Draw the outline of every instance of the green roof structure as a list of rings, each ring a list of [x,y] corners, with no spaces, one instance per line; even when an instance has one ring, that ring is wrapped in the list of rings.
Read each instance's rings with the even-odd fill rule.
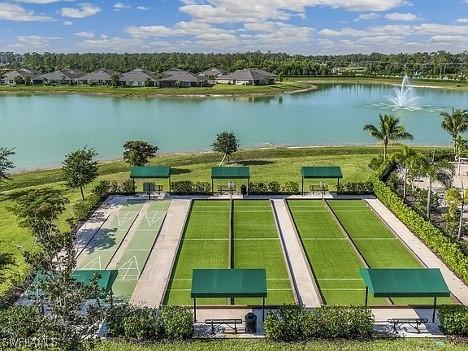
[[[366,306],[367,304],[369,289],[374,297],[434,297],[434,302],[433,321],[435,317],[436,301],[437,297],[449,297],[451,294],[443,277],[439,269],[433,268],[404,268],[400,269],[360,269],[360,274],[366,285]]]
[[[78,282],[84,285],[88,285],[97,274],[99,278],[97,281],[98,287],[107,293],[108,292],[112,291],[112,287],[118,275],[118,270],[77,270],[72,274],[72,278]]]
[[[250,177],[250,168],[248,167],[212,167],[211,176],[212,179],[249,179]]]
[[[194,300],[194,318],[196,322],[196,299],[201,298],[224,297],[228,298],[241,297],[262,297],[263,311],[267,294],[266,273],[265,269],[194,269],[192,275],[192,281],[191,296]]]
[[[137,178],[147,178],[145,179],[152,178],[169,178],[171,173],[171,167],[165,166],[135,166],[137,167],[132,167],[131,170],[130,178],[134,179]]]
[[[302,177],[307,179],[311,178],[320,179],[339,179],[343,178],[342,172],[340,167],[336,166],[302,166],[300,172]]]
[[[339,190],[340,179],[343,178],[342,172],[340,167],[336,166],[303,166],[300,170],[302,181],[302,189],[301,193],[304,195],[304,179],[337,179],[337,190]]]

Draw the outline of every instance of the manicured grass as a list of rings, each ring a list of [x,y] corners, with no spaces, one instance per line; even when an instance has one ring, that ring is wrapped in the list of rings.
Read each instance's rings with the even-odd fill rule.
[[[268,296],[266,300],[266,304],[271,305],[278,305],[294,303],[294,297],[292,292],[283,252],[274,219],[271,206],[268,200],[234,200],[234,225],[233,229],[234,249],[234,268],[263,268],[266,270],[267,280]],[[238,298],[234,300],[236,304],[253,304],[257,305],[261,303],[260,299],[250,298]]]
[[[258,86],[246,86],[238,85],[218,84],[211,87],[171,88],[143,87],[131,87],[85,86],[9,86],[0,86],[0,92],[5,94],[9,93],[34,94],[40,93],[44,94],[67,93],[77,93],[86,94],[107,95],[121,97],[129,97],[133,96],[138,97],[176,96],[232,95],[278,94],[279,93],[307,89],[312,87],[310,83],[304,82],[286,81],[284,82],[278,82],[272,85]]]
[[[175,305],[191,305],[192,301],[190,295],[192,270],[196,268],[228,268],[228,243],[229,221],[229,201],[203,200],[195,200],[192,205],[192,208],[189,216],[173,274],[168,289],[166,296],[166,304]],[[227,304],[227,300],[222,298],[216,299],[200,299],[199,304]]]
[[[421,338],[410,338],[408,339],[381,339],[369,341],[350,341],[346,340],[338,341],[314,341],[302,343],[281,343],[263,340],[244,340],[240,339],[222,340],[213,340],[209,341],[201,340],[189,342],[169,343],[159,343],[152,345],[137,345],[124,342],[114,341],[108,341],[98,344],[97,351],[182,351],[258,351],[306,351],[466,351],[466,344],[462,342],[455,343],[455,342],[448,340]]]
[[[423,266],[417,259],[399,239],[394,234],[389,228],[373,211],[365,201],[359,200],[327,200],[336,215],[354,242],[363,257],[371,268],[418,268]],[[391,299],[397,304],[429,304],[433,303],[431,298],[415,298],[408,299]],[[452,302],[449,298],[439,299],[441,303],[450,303]]]
[[[320,200],[289,200],[288,205],[290,209],[305,251],[307,255],[325,303],[331,305],[356,305],[363,304],[365,287],[359,274],[359,270],[363,265],[359,258],[326,207],[326,203]],[[380,304],[386,303],[381,299],[372,299],[369,303]]]

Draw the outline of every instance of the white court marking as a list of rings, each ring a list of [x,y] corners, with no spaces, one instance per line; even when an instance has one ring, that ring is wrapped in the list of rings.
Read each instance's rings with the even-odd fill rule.
[[[132,256],[130,259],[121,266],[120,266],[118,270],[120,271],[124,271],[124,273],[122,277],[121,276],[121,280],[137,280],[140,275],[140,269],[138,264],[138,260],[136,256]],[[128,274],[131,270],[133,274]]]

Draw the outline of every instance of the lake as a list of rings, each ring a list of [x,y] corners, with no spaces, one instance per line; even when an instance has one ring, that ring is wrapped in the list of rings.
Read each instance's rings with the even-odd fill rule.
[[[362,129],[365,124],[377,122],[379,113],[393,113],[399,117],[404,125],[415,137],[414,144],[448,144],[450,140],[448,134],[440,128],[440,112],[454,108],[468,108],[468,92],[426,88],[415,88],[414,92],[418,97],[418,111],[394,110],[389,104],[388,97],[394,95],[393,87],[380,85],[321,85],[318,91],[307,93],[269,97],[207,98],[121,98],[79,95],[0,95],[0,146],[16,147],[16,154],[13,159],[17,169],[23,170],[59,165],[67,153],[86,145],[94,147],[99,154],[99,159],[112,159],[121,157],[123,143],[128,140],[144,140],[159,146],[161,152],[171,152],[209,150],[216,133],[225,130],[233,130],[240,140],[241,147],[257,147],[271,145],[319,145],[370,144],[375,142]]]

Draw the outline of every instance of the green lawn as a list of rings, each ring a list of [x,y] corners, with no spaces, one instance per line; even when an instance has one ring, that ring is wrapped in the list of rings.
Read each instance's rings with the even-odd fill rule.
[[[423,266],[417,259],[395,235],[391,230],[373,211],[365,201],[359,200],[327,200],[339,220],[355,243],[361,254],[371,268],[416,268]],[[425,298],[403,299],[391,299],[397,304],[429,304],[433,303],[431,298]],[[440,299],[440,303],[452,303],[449,298]]]
[[[125,342],[109,341],[98,344],[97,351],[177,351],[181,350],[186,351],[239,351],[294,351],[466,351],[466,343],[460,342],[456,343],[450,340],[446,340],[422,338],[411,338],[407,339],[382,339],[370,341],[314,341],[302,343],[281,343],[262,340],[244,340],[240,339],[203,341],[203,340],[189,342],[169,343],[159,343],[152,345],[137,345]]]
[[[294,303],[294,299],[279,236],[276,227],[270,203],[268,200],[234,200],[234,225],[233,229],[234,251],[234,268],[262,268],[266,269],[268,294],[266,301],[267,305],[278,305]],[[236,304],[257,304],[261,303],[260,299],[253,299],[239,298],[234,300]]]
[[[179,305],[191,305],[192,301],[190,295],[192,270],[196,268],[228,268],[228,244],[229,222],[229,214],[230,208],[229,201],[219,200],[194,200],[192,206],[175,266],[166,297],[166,304]],[[199,304],[227,304],[227,299],[200,299]]]
[[[320,200],[289,200],[288,205],[290,209],[305,251],[307,255],[325,303],[331,305],[355,305],[364,304],[365,288],[358,270],[364,266],[336,222],[328,210],[325,202]],[[369,303],[382,304],[386,302],[381,299],[371,299]]]

